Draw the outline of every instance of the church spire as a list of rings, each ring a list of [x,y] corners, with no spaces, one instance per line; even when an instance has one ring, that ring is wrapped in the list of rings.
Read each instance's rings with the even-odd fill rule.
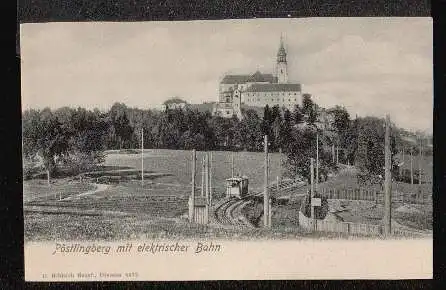
[[[288,83],[287,62],[286,58],[287,56],[285,48],[284,49],[283,38],[281,34],[280,41],[280,46],[277,55],[276,72],[277,82],[280,83]]]
[[[287,55],[284,46],[283,41],[283,37],[281,34],[280,41],[280,46],[277,55],[277,63],[283,62],[286,63],[286,57]]]

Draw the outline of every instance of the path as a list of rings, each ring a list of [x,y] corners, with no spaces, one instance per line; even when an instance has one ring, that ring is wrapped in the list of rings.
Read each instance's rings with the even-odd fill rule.
[[[72,196],[71,196],[61,199],[61,201],[65,201],[79,198],[85,196],[91,195],[100,192],[104,191],[110,187],[110,185],[104,184],[93,183],[91,184],[97,187],[93,190],[92,190],[82,193]]]

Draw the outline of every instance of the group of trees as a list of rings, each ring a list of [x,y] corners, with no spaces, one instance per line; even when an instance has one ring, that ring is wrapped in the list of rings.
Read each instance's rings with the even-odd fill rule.
[[[105,138],[109,128],[108,126],[107,115],[102,113],[97,110],[91,111],[82,108],[74,109],[64,107],[52,112],[48,107],[42,110],[28,110],[24,112],[22,120],[23,153],[25,160],[32,160],[38,157],[42,158],[44,166],[49,175],[55,173],[58,164],[69,164],[77,170],[81,170],[104,159],[102,152],[105,147]]]
[[[296,174],[309,178],[309,157],[315,157],[316,134],[319,138],[319,154],[320,174],[322,178],[335,167],[332,151],[333,145],[340,149],[340,161],[358,165],[361,170],[380,175],[384,162],[384,133],[383,120],[372,117],[351,119],[345,108],[337,106],[325,111],[332,116],[330,129],[324,128],[319,121],[320,111],[308,95],[304,95],[302,106],[296,105],[291,111],[285,108],[265,106],[262,117],[254,109],[242,109],[243,117],[240,121],[237,117],[227,118],[212,116],[209,111],[201,112],[188,107],[171,109],[167,108],[163,111],[130,108],[121,103],[115,103],[108,112],[79,108],[75,109],[65,107],[53,111],[47,108],[40,110],[28,110],[23,113],[23,149],[25,159],[32,159],[38,155],[43,159],[45,168],[50,173],[54,172],[58,163],[69,163],[81,168],[100,162],[103,158],[102,152],[107,149],[124,149],[139,148],[141,143],[141,132],[144,131],[144,148],[215,150],[236,150],[263,151],[263,136],[268,134],[270,151],[277,152],[280,148],[287,157],[285,166],[292,177]],[[397,135],[392,134],[393,153],[396,153]]]

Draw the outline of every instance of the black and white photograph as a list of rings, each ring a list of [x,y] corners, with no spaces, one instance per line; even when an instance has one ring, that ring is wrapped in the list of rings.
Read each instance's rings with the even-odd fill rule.
[[[185,253],[223,255],[225,241],[240,243],[258,241],[272,243],[300,241],[350,241],[354,243],[393,240],[401,242],[433,239],[433,72],[432,18],[325,18],[125,22],[68,22],[28,23],[20,25],[24,234],[25,244],[52,243],[51,255],[106,255],[110,252],[147,252],[178,256]],[[123,278],[103,272],[87,277],[75,273],[43,274],[42,280],[80,278],[104,279]],[[122,243],[120,247],[100,246],[108,243]],[[137,245],[125,241],[143,241]]]

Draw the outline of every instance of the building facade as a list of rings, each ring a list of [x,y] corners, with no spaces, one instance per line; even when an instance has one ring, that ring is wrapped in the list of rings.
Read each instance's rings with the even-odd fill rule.
[[[289,82],[288,77],[287,54],[281,39],[277,56],[275,74],[263,74],[258,71],[253,74],[247,75],[225,75],[219,85],[219,95],[218,100],[213,109],[213,114],[216,115],[230,118],[235,114],[238,118],[242,118],[241,109],[243,105],[256,107],[273,106],[277,105],[291,110],[297,104],[302,105],[302,95],[301,84]]]

